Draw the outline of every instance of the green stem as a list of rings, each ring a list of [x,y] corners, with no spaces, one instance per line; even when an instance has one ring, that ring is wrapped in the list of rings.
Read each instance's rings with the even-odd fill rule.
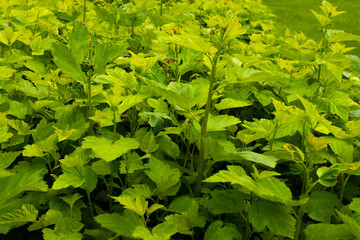
[[[33,35],[35,35],[38,23],[40,12],[38,12],[36,21],[34,27],[34,28],[32,32]]]
[[[302,220],[304,213],[303,209],[301,208],[303,207],[300,207],[299,212],[297,219],[296,225],[295,228],[295,232],[294,239],[292,240],[298,240],[299,238],[301,228]]]
[[[206,106],[202,124],[201,128],[201,132],[200,153],[200,158],[198,164],[198,172],[196,186],[194,193],[195,193],[195,196],[200,196],[201,185],[203,172],[203,167],[205,159],[205,141],[207,133],[207,125],[212,101],[213,87],[214,84],[216,71],[217,63],[219,57],[219,53],[217,53],[214,58],[212,65],[212,68],[210,78],[209,88]]]
[[[175,57],[176,61],[175,63],[176,69],[175,78],[179,83],[180,81],[179,72],[178,68],[179,62],[179,58],[178,60],[179,56],[178,46],[179,45],[175,44]]]
[[[160,16],[164,15],[163,14],[163,2],[164,1],[160,0]]]
[[[114,141],[118,140],[117,139],[116,133],[117,125],[116,116],[116,112],[117,111],[113,110],[113,129]]]
[[[343,199],[345,188],[346,185],[348,180],[349,180],[350,176],[349,174],[346,178],[347,179],[344,179],[344,175],[341,175],[342,186],[340,194],[340,197],[339,201],[341,205]]]
[[[110,175],[110,179],[109,194],[109,213],[112,213],[113,211],[113,199],[111,198],[113,191],[113,177],[111,173]]]
[[[90,194],[90,192],[88,191],[86,191],[89,204],[92,217],[94,217],[94,211],[91,199]]]
[[[114,38],[117,38],[118,34],[118,10],[116,5],[115,7],[115,13],[114,28]]]
[[[269,145],[270,151],[273,149],[273,145],[276,135],[279,125],[277,120],[276,122],[275,129],[274,133],[270,142],[270,147]]]
[[[131,38],[134,38],[135,37],[134,33],[135,19],[135,15],[133,12],[132,16],[132,20],[131,33]]]
[[[83,0],[83,22],[85,25],[86,21],[86,0]]]
[[[88,113],[88,117],[92,116],[91,115],[92,110],[91,101],[91,83],[92,71],[91,69],[88,73],[87,78],[87,101]]]

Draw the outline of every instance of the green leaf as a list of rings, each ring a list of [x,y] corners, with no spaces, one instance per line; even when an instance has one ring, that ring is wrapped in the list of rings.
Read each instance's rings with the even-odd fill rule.
[[[140,238],[144,240],[167,240],[171,239],[171,236],[175,234],[177,231],[175,227],[174,227],[170,224],[166,222],[157,225],[153,228],[151,233],[145,226],[137,226],[133,234],[133,237]]]
[[[348,147],[351,146],[351,142],[347,140],[340,139],[332,136],[325,136],[324,138],[329,141],[329,145],[334,153],[338,155],[341,155],[341,153],[345,152]]]
[[[103,176],[112,174],[110,168],[109,163],[104,160],[99,160],[97,161],[92,163],[92,168],[94,172],[98,175]]]
[[[0,151],[0,169],[5,169],[11,165],[19,155],[22,152],[16,152],[4,151],[6,152]]]
[[[340,219],[345,223],[356,238],[357,239],[359,240],[360,238],[360,225],[356,220],[349,216],[342,213],[337,210],[336,211]]]
[[[204,180],[204,182],[229,182],[232,184],[239,184],[260,197],[268,200],[282,203],[290,206],[294,204],[292,200],[292,194],[290,190],[285,183],[274,177],[262,178],[254,180],[248,176],[246,174],[245,170],[239,166],[235,166],[227,165],[228,170],[221,170],[217,173],[210,177]]]
[[[117,106],[118,114],[120,115],[122,114],[129,109],[134,106],[142,102],[144,98],[144,96],[137,94],[139,95],[129,95],[122,99],[122,103]]]
[[[218,115],[216,116],[210,115],[208,119],[207,130],[209,132],[219,131],[223,131],[226,130],[226,126],[227,127],[241,123],[239,122],[241,121],[237,118],[233,116],[223,115]]]
[[[249,210],[249,221],[257,231],[263,231],[268,226],[269,230],[278,235],[291,238],[291,240],[294,236],[296,219],[292,216],[291,217],[290,211],[287,207],[281,204],[269,201],[263,200],[259,200],[261,201],[253,202]]]
[[[52,189],[56,189],[54,190],[66,188],[72,186],[76,188],[82,186],[85,182],[84,178],[80,175],[81,174],[75,170],[77,169],[66,167],[67,166],[62,166],[63,171],[64,173],[58,177],[56,179],[54,183],[53,184]]]
[[[245,128],[250,131],[251,135],[255,135],[256,137],[255,139],[265,138],[266,139],[272,134],[275,128],[275,125],[273,121],[266,119],[261,119],[259,120],[255,118],[253,122],[244,121],[242,125]],[[239,132],[237,138],[240,138],[241,140],[241,136],[242,132]]]
[[[241,28],[241,25],[239,20],[236,16],[229,19],[224,33],[223,36],[224,41],[228,41],[233,39],[237,37],[246,33],[248,31],[244,28]]]
[[[51,50],[51,47],[54,41],[54,40],[49,37],[47,37],[43,39],[42,38],[41,36],[38,36],[31,42],[30,47],[32,50],[32,55],[44,55],[44,52],[48,50]]]
[[[18,117],[20,119],[25,119],[25,116],[30,113],[29,110],[29,108],[24,104],[20,102],[14,101],[9,102],[10,106],[9,114]]]
[[[115,160],[117,158],[133,149],[138,149],[139,145],[135,139],[131,138],[121,138],[121,139],[114,142],[108,138],[91,136],[86,136],[82,144],[82,148],[91,148],[98,157],[108,162]]]
[[[144,226],[144,223],[140,216],[136,214],[129,211],[124,211],[123,215],[117,214],[119,213],[107,214],[101,214],[95,217],[96,222],[98,222],[102,227],[110,230],[120,235],[125,237],[132,238],[134,232],[136,227],[139,226]]]
[[[205,41],[205,39],[201,37],[184,33],[183,34],[164,37],[163,39],[167,41],[190,49],[199,52],[203,53],[207,53],[212,45],[210,42]]]
[[[150,153],[154,152],[159,148],[159,144],[156,143],[155,137],[152,131],[147,131],[145,130],[147,129],[143,128],[139,130],[138,130],[136,134],[136,138],[139,144],[140,149],[144,152],[146,153]]]
[[[146,212],[148,208],[148,202],[145,198],[140,196],[136,197],[126,196],[121,196],[117,197],[111,197],[114,199],[119,202],[120,202],[120,204],[124,205],[124,208],[128,209],[134,212],[143,217]]]
[[[141,73],[142,74],[144,74],[150,69],[163,57],[160,55],[153,57],[140,57],[141,54],[137,55],[134,53],[130,51],[131,57],[131,62],[135,68],[135,70]]]
[[[194,200],[195,199],[188,197],[190,196],[180,196],[176,198],[169,204],[168,210],[174,212],[178,213],[182,213],[189,209],[190,206]]]
[[[82,175],[85,181],[85,188],[88,193],[90,193],[96,188],[98,180],[96,174],[90,166],[85,166],[82,170]]]
[[[76,148],[75,151],[69,154],[64,156],[64,159],[61,159],[60,162],[64,165],[68,167],[73,167],[80,168],[84,166],[90,161],[90,157],[91,151],[89,150],[84,149],[80,148]]]
[[[21,33],[19,32],[14,32],[11,27],[7,27],[7,28],[0,32],[0,42],[1,42],[7,46],[10,46],[20,37]]]
[[[29,145],[25,146],[24,150],[22,152],[23,156],[30,157],[43,157],[44,155],[44,153],[39,145],[35,144],[31,145]]]
[[[176,214],[170,215],[165,217],[165,222],[170,224],[176,228],[179,233],[184,234],[192,234],[191,230],[195,227],[204,227],[206,222],[205,223],[205,218],[201,216],[199,216],[199,207],[198,203],[194,200],[189,207],[189,209],[184,212],[180,214]]]
[[[164,205],[155,203],[153,204],[148,208],[147,213],[149,215],[158,210],[159,209],[161,209],[165,207]]]
[[[39,181],[43,179],[43,172],[42,170],[38,170],[36,171],[23,171],[11,176],[1,179],[0,184],[0,209],[2,209],[9,201],[10,200],[14,198],[21,193],[25,191],[28,191],[28,189],[33,189],[33,186],[39,183]]]
[[[0,217],[0,225],[5,224],[21,224],[21,225],[25,224],[29,222],[35,222],[37,218],[38,214],[37,210],[33,205],[29,204],[25,204],[20,208],[22,209],[18,209],[9,213],[1,214]]]
[[[154,81],[143,78],[143,80],[149,88],[157,94],[165,98],[169,103],[174,105],[178,108],[182,108],[180,109],[188,112],[192,110],[190,109],[200,102],[205,91],[197,85],[192,85],[188,83],[183,83],[171,82],[167,87]]]
[[[41,216],[39,220],[35,222],[28,227],[28,231],[33,231],[41,229],[50,225],[54,225],[55,224],[62,218],[62,214],[60,211],[49,209],[46,213]]]
[[[332,240],[353,240],[354,236],[346,225],[347,224],[335,224],[319,223],[317,224],[311,224],[307,226],[304,232],[305,232],[305,239],[308,240],[317,240],[321,239]]]
[[[218,220],[210,224],[205,233],[204,240],[239,240],[243,239],[241,234],[238,231],[235,225],[231,224],[225,224],[224,226],[224,223]]]
[[[227,161],[231,162],[238,161],[243,161],[245,160],[264,165],[273,168],[276,166],[278,159],[273,156],[269,156],[249,151],[245,151],[237,152],[233,144],[227,141],[222,141],[208,137],[207,137],[205,142],[206,146],[206,150],[208,154],[210,154],[214,161]]]
[[[44,240],[69,240],[67,239],[76,240],[81,240],[82,238],[82,234],[78,232],[83,228],[84,225],[77,220],[73,218],[70,218],[66,217],[66,218],[59,219],[55,225],[54,230],[48,228],[44,228],[43,230],[43,234]]]
[[[127,196],[135,198],[137,197],[150,198],[151,198],[152,194],[152,192],[149,187],[148,185],[142,184],[135,184],[137,185],[132,185],[132,187],[131,188],[127,188],[122,192],[121,196]]]
[[[347,33],[341,30],[336,30],[330,29],[326,32],[326,36],[329,42],[330,43],[348,41],[356,41],[360,42],[360,36],[355,34]]]
[[[103,70],[107,63],[109,59],[109,45],[106,44],[97,45],[94,51],[94,73],[97,73]]]
[[[360,213],[360,198],[353,198],[351,202],[348,206],[349,209],[354,211],[358,213]]]
[[[168,196],[175,196],[180,186],[180,178],[181,174],[178,168],[173,168],[166,163],[153,157],[151,157],[148,165],[150,169],[144,171],[147,176],[154,182],[156,183],[156,194],[161,198]]]
[[[81,196],[79,193],[73,193],[75,194],[70,195],[72,196],[68,195],[61,197],[60,198],[67,203],[70,207],[70,208],[74,208],[73,207],[76,201],[82,198],[82,194]],[[49,212],[51,210],[50,208]]]
[[[216,109],[220,111],[221,110],[227,109],[236,108],[244,107],[252,105],[252,102],[248,100],[237,100],[230,98],[224,98],[219,102],[221,103],[215,104]]]
[[[52,52],[54,59],[54,61],[56,64],[62,71],[70,76],[77,81],[84,83],[86,78],[85,73],[81,70],[80,66],[77,61],[72,55],[68,48],[63,44],[59,43],[55,43],[54,45],[53,43],[53,48]]]
[[[0,81],[7,80],[9,80],[13,75],[16,71],[16,70],[6,66],[0,66]]]
[[[228,189],[230,190],[214,190],[209,194],[211,194],[211,198],[204,198],[200,200],[200,204],[207,208],[212,214],[217,215],[227,213],[238,213],[242,212],[246,205],[246,204],[243,193],[242,193],[238,190],[232,189]]]
[[[351,99],[349,97],[346,93],[338,91],[331,91],[331,92],[326,98],[320,97],[316,98],[315,102],[319,109],[328,113],[336,114],[337,115],[345,121],[347,121],[349,116]]]
[[[310,198],[308,202],[307,202],[305,206],[305,210],[309,217],[317,221],[325,223],[330,223],[330,219],[333,214],[335,214],[335,207],[339,202],[337,196],[332,193],[324,191],[315,191],[310,194]]]
[[[145,168],[142,159],[147,158],[151,155],[144,155],[143,157],[139,157],[139,155],[135,153],[130,153],[126,155],[125,160],[121,160],[120,165],[120,173],[125,174],[131,173],[131,174],[136,172],[137,170],[141,170]]]
[[[168,135],[163,135],[161,136],[157,136],[156,139],[159,145],[159,150],[166,154],[166,155],[171,157],[175,159],[180,156],[180,150],[177,144],[174,142],[172,140]]]
[[[72,57],[73,56],[76,63],[79,64],[83,61],[84,56],[89,53],[89,49],[88,42],[90,38],[90,35],[87,29],[82,23],[78,22],[73,28],[73,29],[70,35],[69,41],[71,53]]]
[[[339,172],[340,171],[334,168],[322,167],[320,168],[318,168],[316,172],[319,178],[319,182],[324,186],[328,187],[332,187],[336,185],[337,181],[337,176]]]
[[[328,17],[318,13],[312,10],[311,11],[313,14],[317,19],[321,25],[323,27],[324,27],[330,24],[331,23],[331,19]]]

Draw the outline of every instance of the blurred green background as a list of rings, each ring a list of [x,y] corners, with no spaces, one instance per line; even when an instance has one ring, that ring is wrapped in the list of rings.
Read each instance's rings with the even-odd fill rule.
[[[282,34],[288,27],[293,32],[298,32],[302,31],[306,36],[315,40],[319,40],[321,38],[321,34],[319,30],[320,26],[316,19],[310,11],[311,8],[317,12],[321,11],[319,7],[321,4],[322,0],[263,0],[263,3],[269,7],[278,18],[276,26]],[[338,16],[334,19],[334,24],[331,28],[355,34],[360,35],[360,0],[328,0],[332,5],[336,6],[338,11],[346,11],[346,13]],[[356,42],[349,42],[346,46],[358,47],[349,53],[360,56],[360,43]]]

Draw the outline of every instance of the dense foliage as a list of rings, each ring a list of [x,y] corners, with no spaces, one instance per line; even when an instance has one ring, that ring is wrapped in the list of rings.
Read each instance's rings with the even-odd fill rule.
[[[5,239],[73,239],[138,239],[151,240],[184,239],[226,240],[237,239],[326,239],[360,239],[360,164],[359,160],[360,132],[360,58],[347,54],[346,41],[360,41],[359,36],[332,29],[333,18],[343,13],[324,0],[319,11],[312,11],[320,25],[323,38],[315,40],[308,39],[304,34],[287,32],[281,37],[273,33],[275,26],[272,15],[259,0],[54,0],[1,0],[0,39],[0,232]]]

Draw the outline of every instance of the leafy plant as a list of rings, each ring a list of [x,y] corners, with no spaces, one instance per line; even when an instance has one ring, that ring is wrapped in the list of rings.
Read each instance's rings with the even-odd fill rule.
[[[342,12],[325,0],[318,11],[311,11],[321,26],[322,38],[315,41],[300,33],[286,32],[284,36],[277,36],[273,14],[259,1],[238,0],[152,1],[72,0],[54,1],[13,1],[1,0],[0,4],[3,14],[0,27],[0,195],[0,233],[8,239],[30,238],[35,239],[137,239],[151,240],[180,239],[359,239],[359,156],[360,116],[359,93],[360,61],[358,56],[349,56],[345,41],[360,41],[359,36],[330,28]]]

